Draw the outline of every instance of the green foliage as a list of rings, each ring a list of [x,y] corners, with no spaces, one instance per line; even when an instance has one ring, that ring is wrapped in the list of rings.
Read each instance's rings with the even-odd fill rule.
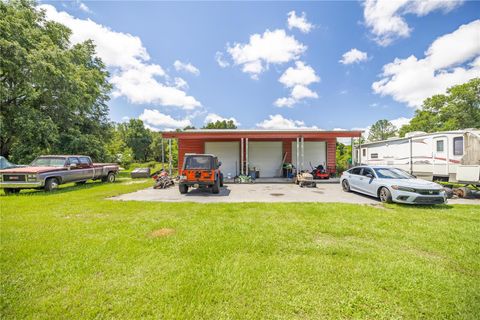
[[[103,142],[109,138],[110,126],[108,119],[108,108],[106,104],[111,87],[107,81],[108,74],[102,61],[95,57],[95,49],[91,40],[71,46],[69,40],[71,31],[63,25],[46,20],[43,13],[36,10],[32,1],[20,1],[0,2],[0,154],[17,162],[24,163],[43,153],[80,153],[90,155],[96,160],[104,160],[108,155]]]
[[[149,157],[150,153],[150,145],[152,142],[152,138],[150,130],[146,128],[143,123],[140,119],[130,119],[128,123],[124,123],[119,125],[119,127],[125,140],[126,145],[133,151],[133,156],[134,160],[139,161],[147,161]]]
[[[203,129],[237,129],[237,127],[235,124],[233,120],[221,120],[223,121],[218,120],[215,122],[211,122],[204,126]]]
[[[374,124],[371,127],[368,139],[370,141],[376,141],[385,140],[396,135],[397,130],[393,124],[387,120],[383,119],[384,120],[379,120]]]
[[[336,147],[336,169],[338,173],[340,173],[348,169],[349,167],[352,163],[352,146],[348,146],[337,142]]]
[[[464,84],[454,86],[448,89],[446,94],[435,95],[425,100],[421,109],[415,111],[415,115],[408,125],[403,125],[399,132],[402,137],[407,133],[414,131],[434,132],[438,131],[457,130],[469,128],[480,128],[480,78],[476,78]]]

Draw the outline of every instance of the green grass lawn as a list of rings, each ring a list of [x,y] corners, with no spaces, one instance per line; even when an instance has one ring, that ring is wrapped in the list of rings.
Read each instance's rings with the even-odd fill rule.
[[[69,186],[51,194],[36,192],[0,198],[1,228],[1,318],[73,319],[94,318],[110,318],[125,319],[148,318],[226,319],[235,318],[258,319],[346,319],[357,318],[380,319],[418,318],[431,319],[478,319],[480,315],[480,211],[478,206],[413,207],[393,205],[376,207],[364,205],[330,204],[212,204],[125,202],[110,201],[105,198],[153,185],[151,181],[136,183],[125,180],[114,184],[91,183],[80,187]],[[151,232],[169,228],[157,236]]]

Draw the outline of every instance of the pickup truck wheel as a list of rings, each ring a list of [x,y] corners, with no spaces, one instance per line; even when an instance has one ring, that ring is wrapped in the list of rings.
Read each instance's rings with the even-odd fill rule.
[[[214,194],[218,194],[220,190],[220,181],[218,180],[217,179],[212,187],[212,193]]]
[[[116,177],[114,173],[113,172],[109,172],[107,176],[102,178],[102,182],[114,183],[116,179]]]
[[[52,191],[58,188],[59,183],[57,178],[48,178],[45,183],[44,190],[48,192]]]
[[[179,184],[179,192],[182,194],[186,194],[188,191],[188,186],[184,184]]]
[[[20,192],[20,189],[9,188],[5,188],[4,191],[4,192],[6,195],[17,194]]]

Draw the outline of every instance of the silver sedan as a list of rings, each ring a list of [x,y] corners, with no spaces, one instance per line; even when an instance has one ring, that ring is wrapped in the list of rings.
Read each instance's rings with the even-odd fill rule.
[[[380,166],[358,166],[343,172],[340,180],[343,190],[347,192],[354,191],[379,198],[383,202],[389,203],[394,202],[412,204],[442,204],[447,202],[447,198],[444,190],[442,186],[436,183],[417,178],[400,169]]]

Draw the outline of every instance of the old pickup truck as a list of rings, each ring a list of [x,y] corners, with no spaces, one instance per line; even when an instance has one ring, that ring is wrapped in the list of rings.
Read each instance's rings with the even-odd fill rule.
[[[119,169],[118,165],[114,164],[109,164],[93,163],[90,157],[81,155],[50,155],[37,157],[29,166],[0,170],[0,188],[4,189],[5,194],[10,194],[17,193],[22,189],[43,189],[46,191],[51,191],[57,188],[61,184],[74,182],[78,184],[82,184],[89,180],[97,180],[101,179],[104,182],[114,182]]]

